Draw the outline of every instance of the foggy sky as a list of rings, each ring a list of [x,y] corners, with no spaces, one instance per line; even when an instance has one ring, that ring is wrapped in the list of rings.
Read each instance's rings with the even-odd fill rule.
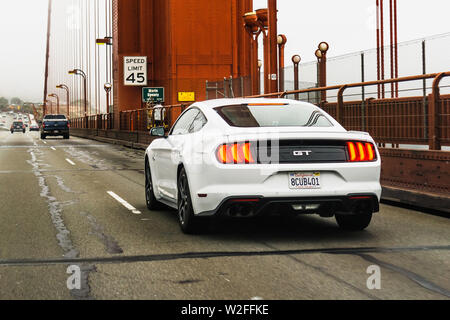
[[[315,60],[314,53],[319,41],[327,41],[330,45],[329,57],[373,48],[376,46],[375,29],[375,0],[323,0],[319,1],[305,0],[279,0],[279,32],[287,35],[286,57],[288,61],[293,54],[301,54],[303,62]],[[9,98],[17,96],[23,99],[37,102],[42,100],[44,77],[46,29],[47,25],[47,0],[0,0],[0,95]],[[438,34],[450,31],[450,25],[448,21],[448,12],[450,12],[450,0],[431,0],[427,1],[411,0],[398,0],[399,20],[399,41],[401,42]],[[266,7],[266,0],[254,0],[255,9]],[[449,59],[446,54],[442,59]]]

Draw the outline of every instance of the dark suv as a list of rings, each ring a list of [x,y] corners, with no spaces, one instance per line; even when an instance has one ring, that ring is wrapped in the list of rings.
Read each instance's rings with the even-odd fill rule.
[[[70,135],[69,131],[70,129],[70,125],[68,120],[65,115],[46,115],[42,121],[42,125],[40,131],[41,139],[46,139],[47,136],[62,136],[66,139],[69,139]]]
[[[25,125],[21,122],[16,121],[14,122],[13,122],[10,129],[12,135],[15,132],[21,132],[25,133],[26,131]]]

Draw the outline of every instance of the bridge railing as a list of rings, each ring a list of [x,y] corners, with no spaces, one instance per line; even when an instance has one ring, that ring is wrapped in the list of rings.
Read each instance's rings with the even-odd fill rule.
[[[259,95],[253,97],[304,99],[317,105],[332,116],[348,130],[368,131],[380,145],[391,144],[397,147],[401,144],[414,144],[429,145],[431,150],[440,150],[442,145],[450,145],[450,95],[441,95],[439,84],[444,77],[450,76],[450,72],[445,72],[384,80],[350,84],[290,91]],[[352,88],[362,88],[384,84],[426,80],[433,79],[432,91],[431,95],[412,97],[381,99],[370,98],[357,101],[344,101],[345,91]],[[321,100],[318,96],[330,96],[337,91],[336,102],[329,102],[325,99]]]
[[[150,128],[158,126],[164,126],[168,130],[180,115],[189,105],[187,104],[178,104],[180,105],[165,106],[160,109],[155,109],[152,107],[141,109],[123,111],[119,113],[119,130],[128,131],[148,131]]]
[[[381,146],[388,144],[398,147],[402,144],[429,145],[431,150],[440,150],[442,145],[450,145],[450,95],[440,95],[440,83],[443,78],[450,76],[450,72],[435,74],[430,74],[376,81],[281,92],[261,95],[250,97],[283,98],[302,99],[316,104],[332,116],[348,130],[368,131]],[[189,105],[184,104],[169,106],[164,106],[161,115],[162,121],[156,121],[153,108],[134,109],[120,112],[118,121],[115,121],[113,114],[107,115],[96,115],[72,120],[72,124],[75,128],[110,129],[125,131],[147,131],[152,127],[161,125],[169,129],[174,123],[178,117]],[[428,95],[411,97],[380,99],[370,97],[366,99],[348,101],[344,101],[345,91],[356,88],[360,89],[381,84],[398,83],[414,81],[426,81],[427,79],[433,80],[432,93]],[[319,97],[331,97],[334,91],[337,102],[329,102]]]

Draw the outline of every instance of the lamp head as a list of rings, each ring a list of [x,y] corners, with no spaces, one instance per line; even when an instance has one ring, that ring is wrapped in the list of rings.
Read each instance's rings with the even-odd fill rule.
[[[319,49],[322,53],[326,53],[329,49],[329,46],[327,42],[321,42],[318,47]]]
[[[104,86],[104,90],[108,92],[111,91],[112,87],[112,84],[110,83],[105,83]]]
[[[263,28],[268,28],[268,20],[269,10],[266,8],[262,9],[260,9],[256,10],[256,14],[258,19],[262,24],[265,27]]]
[[[322,51],[319,49],[317,49],[315,53],[316,57],[319,59],[321,59],[323,56]]]
[[[299,64],[301,61],[301,57],[298,55],[294,55],[292,58],[292,62],[295,64]]]
[[[277,44],[281,46],[281,45],[285,45],[287,42],[287,37],[285,35],[281,34],[282,35],[278,35],[277,40]]]
[[[259,31],[258,18],[256,12],[252,11],[254,12],[249,12],[245,14],[244,14],[243,18],[245,23],[245,27],[252,31],[250,32],[256,33]]]

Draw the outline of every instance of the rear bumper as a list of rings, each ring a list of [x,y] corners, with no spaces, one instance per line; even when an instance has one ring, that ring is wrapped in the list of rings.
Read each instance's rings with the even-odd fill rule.
[[[216,209],[204,212],[198,214],[198,216],[243,217],[251,217],[275,214],[319,214],[323,216],[332,216],[336,213],[352,213],[355,206],[363,202],[367,203],[372,208],[372,212],[379,212],[379,202],[377,194],[351,194],[347,196],[311,197],[272,197],[268,198],[259,196],[247,196],[231,197],[224,199]]]
[[[48,136],[60,136],[64,135],[69,134],[69,130],[59,130],[54,129],[56,130],[45,130],[41,131],[42,133]]]

